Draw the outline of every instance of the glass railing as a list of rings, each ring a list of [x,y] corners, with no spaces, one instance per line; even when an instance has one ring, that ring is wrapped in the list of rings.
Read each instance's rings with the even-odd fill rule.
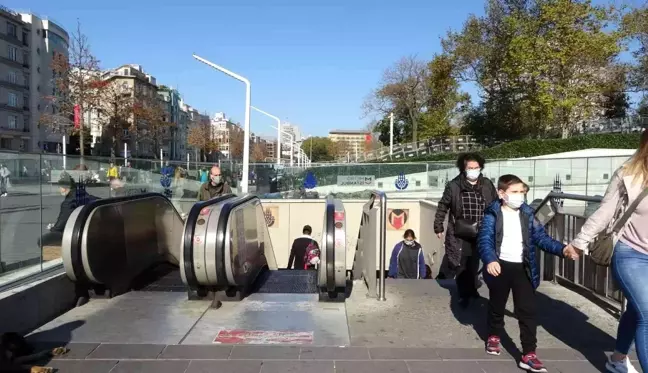
[[[37,273],[60,264],[60,223],[52,231],[50,225],[56,225],[64,200],[57,182],[63,172],[69,174],[80,186],[76,200],[82,204],[90,197],[103,198],[153,192],[162,193],[169,197],[181,214],[188,212],[196,201],[201,182],[201,170],[208,172],[211,165],[220,164],[224,176],[236,193],[240,193],[241,163],[227,161],[215,162],[162,161],[149,159],[114,159],[119,181],[111,183],[108,173],[110,158],[67,156],[62,155],[0,152],[0,164],[5,165],[10,174],[3,184],[6,195],[0,196],[0,286],[26,274]],[[458,174],[453,162],[430,162],[426,163],[332,164],[314,164],[307,168],[279,166],[271,163],[250,164],[250,193],[258,195],[263,199],[300,199],[323,198],[331,194],[340,199],[368,200],[375,189],[384,191],[389,198],[440,199],[447,182]],[[551,190],[594,196],[603,194],[613,173],[629,156],[612,157],[490,161],[483,173],[494,181],[502,174],[511,173],[518,175],[530,185],[529,202],[543,199]]]

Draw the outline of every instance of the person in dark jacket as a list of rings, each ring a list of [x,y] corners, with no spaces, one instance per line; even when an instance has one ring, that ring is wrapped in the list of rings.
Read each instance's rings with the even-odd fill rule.
[[[427,278],[427,271],[422,246],[416,241],[416,237],[412,229],[407,229],[404,234],[402,241],[396,244],[392,252],[389,268],[388,277],[392,278],[415,279],[423,279]]]
[[[227,194],[232,193],[232,191],[229,185],[223,178],[221,173],[221,169],[217,166],[213,166],[210,171],[209,181],[202,184],[199,190],[198,197],[198,201],[204,201]]]
[[[477,290],[477,275],[479,267],[479,256],[476,249],[477,230],[482,221],[484,210],[491,202],[497,199],[497,193],[494,184],[482,175],[485,163],[484,158],[474,152],[460,155],[456,165],[461,173],[447,184],[435,215],[434,230],[438,237],[442,239],[445,231],[445,254],[442,265],[442,271],[445,264],[455,275],[461,306],[466,308],[469,304],[470,299],[479,297]],[[447,212],[449,212],[447,229],[443,228]],[[452,275],[445,274],[444,278],[451,278]]]
[[[60,246],[62,242],[63,232],[70,216],[75,209],[80,206],[93,201],[97,199],[97,197],[92,196],[87,193],[84,188],[78,188],[73,178],[68,174],[64,172],[57,183],[59,191],[64,198],[61,204],[59,214],[55,223],[48,225],[48,231],[39,240],[39,246]]]
[[[535,289],[539,286],[540,277],[536,254],[536,246],[552,255],[573,257],[578,257],[574,250],[565,249],[565,245],[549,236],[535,216],[535,211],[524,202],[526,185],[516,175],[504,175],[499,178],[498,185],[499,200],[494,201],[486,208],[478,236],[477,245],[479,254],[485,266],[484,279],[489,289],[488,320],[489,336],[486,342],[486,353],[494,355],[500,355],[500,337],[504,327],[504,314],[510,291],[513,293],[514,311],[518,320],[522,345],[522,357],[519,363],[520,368],[533,372],[546,372],[546,368],[536,355],[536,334],[537,324],[535,318]]]
[[[310,225],[305,225],[303,228],[303,235],[299,237],[294,240],[292,245],[288,264],[287,269],[305,269],[306,265],[305,260],[308,248],[311,245],[318,249],[320,248],[316,240],[312,238],[312,229]]]

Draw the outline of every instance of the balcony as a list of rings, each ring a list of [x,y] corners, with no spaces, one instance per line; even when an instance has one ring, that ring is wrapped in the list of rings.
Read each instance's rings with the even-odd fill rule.
[[[29,112],[30,110],[31,109],[27,106],[23,106],[23,110]]]
[[[23,107],[16,106],[12,106],[5,103],[0,103],[0,109],[3,109],[19,113],[23,113]]]
[[[25,85],[21,85],[16,83],[12,83],[6,80],[0,80],[0,86],[2,86],[13,89],[18,90],[29,90],[29,86]]]
[[[15,45],[20,47],[24,47],[28,46],[27,42],[25,41],[21,41],[17,36],[11,35],[4,33],[0,33],[0,39],[4,40]]]
[[[0,62],[4,63],[8,65],[20,68],[20,67],[24,67],[24,65],[23,63],[16,60],[13,60],[9,58],[5,57],[0,57]]]

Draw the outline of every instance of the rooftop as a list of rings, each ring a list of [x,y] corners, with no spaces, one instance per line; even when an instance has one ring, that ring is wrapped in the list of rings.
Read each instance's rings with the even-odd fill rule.
[[[330,132],[329,130],[329,134],[343,134],[362,135],[366,135],[370,133],[370,131],[362,130],[331,130]]]

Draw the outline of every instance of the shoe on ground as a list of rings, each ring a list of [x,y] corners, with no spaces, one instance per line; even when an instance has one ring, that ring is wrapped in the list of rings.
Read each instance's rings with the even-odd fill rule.
[[[539,360],[534,351],[523,356],[522,357],[519,363],[519,367],[530,372],[537,373],[546,373],[547,370],[543,363]]]
[[[500,338],[496,336],[489,336],[487,341],[486,344],[486,352],[487,354],[499,356],[501,352]]]
[[[611,373],[639,373],[630,362],[629,358],[626,357],[625,359],[620,361],[615,361],[617,362],[611,360],[611,356],[609,356],[607,361],[605,365],[607,370]]]

